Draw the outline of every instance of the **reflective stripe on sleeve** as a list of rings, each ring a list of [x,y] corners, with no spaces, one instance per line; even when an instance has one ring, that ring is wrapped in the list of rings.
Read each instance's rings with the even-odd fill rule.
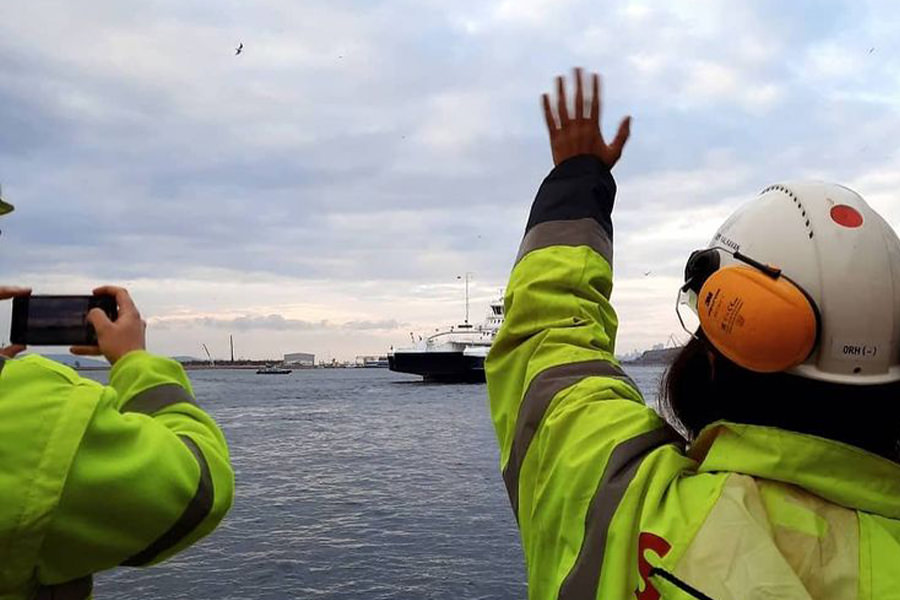
[[[87,600],[91,596],[93,585],[92,576],[89,575],[81,578],[60,584],[44,586],[39,586],[34,600]]]
[[[504,479],[514,514],[518,521],[518,488],[520,471],[530,444],[553,398],[561,391],[577,383],[587,377],[597,376],[613,378],[627,383],[636,390],[639,389],[623,370],[609,362],[601,360],[564,364],[546,369],[533,378],[523,399],[518,412],[515,431],[509,457],[503,472]]]
[[[122,407],[121,412],[136,412],[151,415],[168,406],[184,402],[196,404],[195,400],[185,388],[178,384],[170,383],[149,388],[135,395]]]
[[[572,220],[557,220],[540,223],[527,232],[521,243],[516,260],[516,264],[529,253],[539,249],[557,245],[568,246],[589,246],[606,259],[608,263],[612,265],[613,253],[613,247],[611,237],[594,218],[589,217]]]
[[[179,518],[168,530],[141,552],[121,563],[126,566],[140,566],[149,562],[162,553],[172,548],[192,532],[202,523],[209,514],[213,506],[214,496],[214,489],[209,466],[202,452],[193,440],[183,434],[179,437],[192,452],[200,468],[200,477],[195,494]]]
[[[575,563],[560,588],[559,600],[596,599],[609,527],[616,511],[644,458],[655,449],[670,443],[683,443],[683,438],[667,425],[661,428],[646,432],[619,444],[613,451],[587,512],[584,535],[579,553]]]

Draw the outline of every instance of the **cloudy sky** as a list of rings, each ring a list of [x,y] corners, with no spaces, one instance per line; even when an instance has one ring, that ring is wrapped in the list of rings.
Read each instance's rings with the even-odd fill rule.
[[[142,2],[30,0],[0,3],[0,183],[17,210],[0,224],[0,281],[33,286],[36,293],[87,293],[95,284],[111,282],[128,286],[150,323],[150,348],[160,353],[200,355],[202,342],[219,358],[228,355],[228,334],[234,334],[238,356],[263,358],[298,350],[341,359],[377,352],[464,317],[463,286],[456,276],[472,271],[472,312],[477,321],[506,281],[536,188],[551,166],[538,96],[551,88],[553,76],[579,64],[605,75],[605,128],[610,134],[623,114],[633,114],[632,138],[615,173],[618,180],[614,303],[620,315],[619,353],[650,346],[679,331],[672,306],[688,252],[706,244],[720,221],[770,182],[802,178],[831,179],[854,187],[894,225],[900,224],[900,10],[893,1],[735,1],[597,2],[593,0],[155,0]],[[8,307],[0,312],[0,331],[8,332]]]

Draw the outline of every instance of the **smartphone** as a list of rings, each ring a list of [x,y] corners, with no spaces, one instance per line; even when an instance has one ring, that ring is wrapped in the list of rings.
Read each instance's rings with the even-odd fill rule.
[[[39,345],[82,345],[93,346],[97,344],[96,333],[86,318],[89,311],[94,308],[101,308],[112,321],[117,320],[117,306],[114,296],[109,295],[85,296],[43,295],[32,295],[13,298],[10,340],[12,344]]]

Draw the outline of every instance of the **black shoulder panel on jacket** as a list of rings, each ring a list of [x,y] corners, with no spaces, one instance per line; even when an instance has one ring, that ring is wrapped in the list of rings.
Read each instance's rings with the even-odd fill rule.
[[[579,155],[566,160],[554,168],[542,183],[532,207],[526,230],[530,231],[535,226],[548,221],[581,219],[589,217],[595,219],[608,234],[612,236],[611,216],[616,190],[616,184],[608,167],[598,158],[592,155]]]

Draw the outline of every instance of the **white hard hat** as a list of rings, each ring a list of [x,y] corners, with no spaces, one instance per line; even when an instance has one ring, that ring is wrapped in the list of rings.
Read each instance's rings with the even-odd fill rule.
[[[845,384],[872,385],[900,381],[900,241],[891,226],[854,191],[840,185],[821,182],[795,182],[773,185],[763,190],[758,197],[739,209],[720,227],[710,244],[776,267],[801,288],[815,304],[819,318],[818,342],[805,362],[786,371],[807,378]],[[722,267],[740,262],[732,254],[720,251]]]

